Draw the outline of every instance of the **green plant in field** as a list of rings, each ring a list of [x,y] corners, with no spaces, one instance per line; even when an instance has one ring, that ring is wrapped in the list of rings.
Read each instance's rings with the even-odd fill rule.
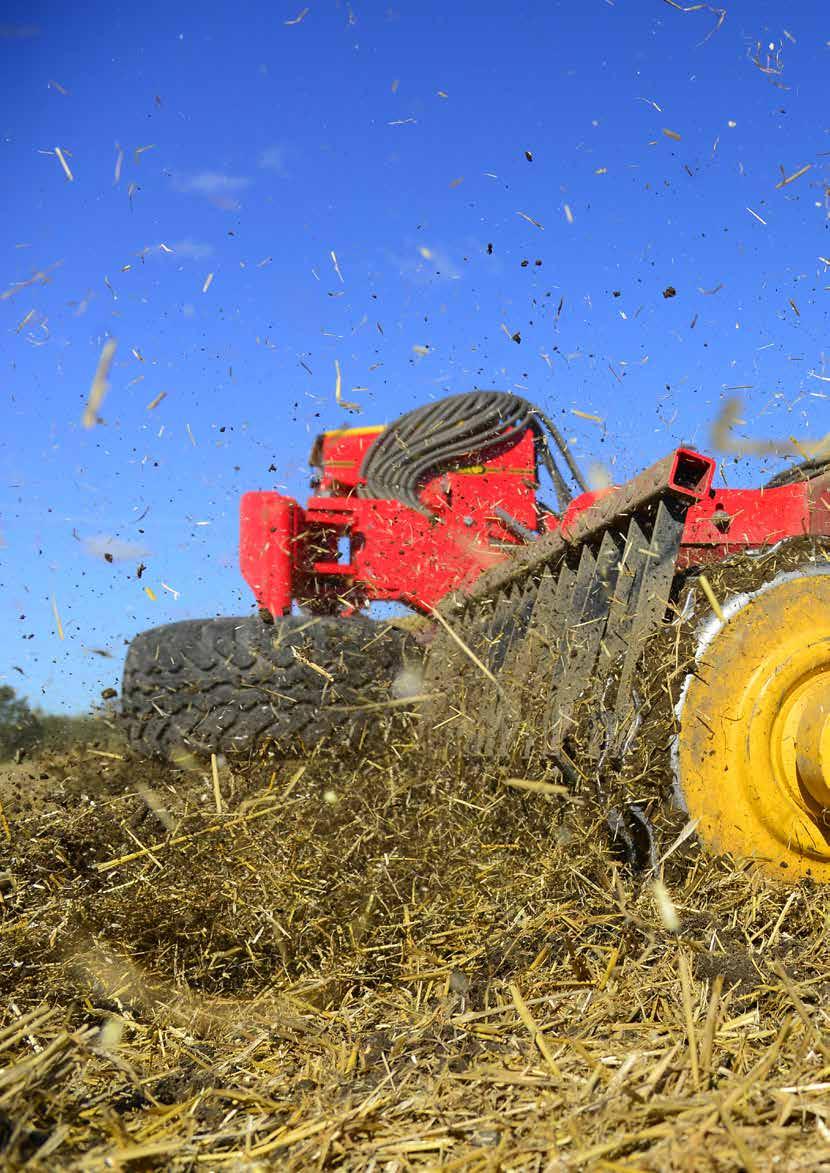
[[[35,750],[60,750],[92,742],[111,744],[119,741],[108,712],[103,706],[86,714],[51,714],[32,708],[26,699],[18,696],[12,686],[0,684],[0,761],[8,760],[17,754]]]
[[[0,760],[10,758],[19,750],[27,750],[37,743],[41,731],[39,719],[25,699],[18,696],[10,685],[0,685]]]

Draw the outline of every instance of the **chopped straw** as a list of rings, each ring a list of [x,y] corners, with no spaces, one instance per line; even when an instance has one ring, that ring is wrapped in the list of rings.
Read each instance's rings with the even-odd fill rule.
[[[725,622],[725,617],[719,601],[708,579],[705,575],[701,574],[698,580],[710,606],[717,619],[722,623]]]
[[[63,641],[65,637],[64,634],[64,630],[56,599],[53,594],[51,601],[57,634],[59,639]]]
[[[500,686],[496,678],[492,673],[461,638],[437,609],[430,607],[430,611],[462,651],[487,679],[500,691]]]
[[[405,710],[383,708],[383,691],[349,692],[338,657],[302,647],[332,678],[323,682],[331,704],[367,705],[351,746],[341,737],[304,753],[288,742],[245,759],[207,760],[185,746],[180,768],[133,756],[115,739],[2,767],[0,783],[0,1127],[9,1168],[128,1169],[399,1170],[649,1170],[817,1169],[830,1165],[827,1101],[830,1067],[825,1015],[830,888],[774,884],[749,862],[702,853],[687,817],[656,801],[672,784],[659,762],[674,726],[648,723],[649,678],[642,676],[644,752],[635,772],[603,778],[609,792],[598,803],[591,776],[566,787],[556,770],[507,773],[484,756],[471,763],[419,752]],[[609,851],[605,820],[609,808],[635,802],[649,812],[657,869],[634,873]],[[651,656],[657,693],[694,660],[672,634]],[[765,558],[764,575],[787,566],[779,551],[752,558],[741,589]],[[652,883],[659,876],[680,922],[668,925]],[[713,591],[727,597],[719,566],[707,568]]]
[[[83,428],[90,429],[96,426],[99,421],[98,413],[101,405],[109,389],[109,375],[117,346],[115,339],[109,339],[102,349],[82,419]]]
[[[74,176],[60,147],[55,147],[54,150],[64,172],[67,180],[70,182],[74,182]]]

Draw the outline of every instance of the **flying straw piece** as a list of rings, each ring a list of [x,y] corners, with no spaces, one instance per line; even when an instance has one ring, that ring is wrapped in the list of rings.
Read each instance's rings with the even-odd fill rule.
[[[685,14],[701,12],[707,12],[716,17],[716,23],[710,30],[699,44],[703,45],[719,30],[726,18],[727,10],[717,8],[707,3],[703,2],[684,5],[675,0],[664,0],[669,6]]]
[[[57,634],[60,640],[63,641],[65,637],[62,623],[55,596],[53,594],[51,602],[56,625]]]
[[[161,391],[147,406],[147,410],[153,410],[165,399],[167,395],[167,391]]]
[[[807,164],[790,175],[783,178],[780,182],[775,185],[776,189],[780,189],[793,182],[799,178],[812,168],[812,164]]]
[[[82,418],[82,424],[85,429],[92,429],[98,422],[98,411],[109,389],[109,375],[117,345],[115,339],[109,339],[105,344],[100,355],[96,372],[90,390],[87,403]]]
[[[62,151],[59,147],[55,147],[54,149],[68,181],[73,182],[74,178],[72,171],[71,171]]]
[[[124,155],[123,150],[118,143],[115,143],[117,152],[114,173],[114,185],[118,185],[120,181]]]
[[[335,359],[336,380],[335,381],[335,397],[337,405],[347,410],[359,411],[360,409],[357,403],[346,401],[342,398],[342,377],[339,360]]]
[[[767,225],[767,221],[762,218],[759,214],[749,207],[747,205],[746,209],[755,219],[765,226]]]
[[[699,581],[701,586],[714,614],[721,623],[725,622],[725,617],[723,611],[711,585],[705,575],[699,575]]]
[[[700,821],[699,817],[689,820],[679,834],[657,862],[657,868],[661,868],[667,859],[695,832]]]
[[[330,255],[333,265],[341,284],[344,284],[344,280],[341,272],[335,252],[331,249]]]
[[[53,279],[48,274],[53,270],[61,266],[64,261],[58,261],[49,266],[46,270],[39,270],[35,272],[27,279],[14,283],[12,286],[0,293],[0,301],[6,300],[14,296],[25,288],[37,284],[45,285]]]
[[[210,272],[207,276],[204,282],[202,289],[202,294],[206,294],[213,281],[214,277],[214,273]]]
[[[664,136],[674,141],[681,141],[682,137],[679,133],[673,130],[664,127],[662,132]]]
[[[543,225],[529,215],[521,211],[517,211],[516,214],[530,223],[534,226],[541,230],[544,230]]]
[[[499,692],[502,692],[501,686],[496,678],[487,666],[481,661],[456,632],[438,610],[430,606],[429,609],[432,614],[439,622],[462,651],[483,674],[489,680],[495,685]]]
[[[568,787],[543,781],[520,778],[504,778],[503,784],[512,788],[534,793],[558,796],[567,796],[571,794]]]
[[[310,11],[309,7],[302,9],[296,17],[284,21],[285,26],[292,26],[297,25],[303,21]]]
[[[675,906],[662,880],[656,876],[652,886],[655,902],[660,919],[667,931],[675,933],[680,929],[680,920]]]
[[[211,753],[211,765],[214,799],[215,803],[216,813],[221,816],[223,813],[222,799],[217,758],[215,753]]]
[[[144,591],[148,598],[153,602],[157,601],[157,596],[150,586],[145,586]]]
[[[334,676],[326,669],[314,662],[305,655],[296,647],[292,645],[291,650],[292,655],[298,662],[303,664],[319,675],[323,677],[331,684],[334,680]]]
[[[578,409],[571,409],[571,414],[583,419],[589,420],[598,424],[603,424],[604,420],[597,415],[585,412]]]

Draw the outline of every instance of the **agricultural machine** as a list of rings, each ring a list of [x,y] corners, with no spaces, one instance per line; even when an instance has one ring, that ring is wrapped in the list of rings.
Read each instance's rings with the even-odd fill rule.
[[[806,461],[757,489],[715,488],[713,459],[682,446],[624,485],[590,492],[553,421],[518,395],[473,391],[418,408],[385,427],[332,430],[317,437],[311,456],[314,494],[305,506],[273,491],[247,493],[241,502],[241,568],[260,612],[247,618],[181,622],[142,633],[131,644],[125,669],[122,705],[130,739],[142,752],[160,755],[250,752],[265,740],[309,747],[326,737],[353,738],[383,726],[380,715],[404,705],[418,708],[422,739],[440,753],[475,760],[490,770],[558,779],[602,793],[608,777],[629,778],[633,792],[663,777],[710,849],[756,860],[768,873],[830,882],[830,462]],[[421,620],[373,622],[364,611],[377,600],[405,603]],[[554,500],[545,503],[539,495],[541,472],[549,474]]]

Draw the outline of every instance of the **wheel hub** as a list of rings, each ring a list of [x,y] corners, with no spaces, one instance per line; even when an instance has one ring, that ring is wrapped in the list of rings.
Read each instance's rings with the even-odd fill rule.
[[[776,763],[781,780],[791,794],[809,811],[815,804],[824,809],[830,808],[830,672],[822,668],[808,676],[784,701],[773,731],[773,739],[779,750]]]
[[[714,850],[757,859],[767,871],[830,881],[830,574],[806,573],[783,575],[729,609],[727,621],[705,635],[698,652],[696,672],[687,683],[679,708],[680,722],[676,758],[679,785],[690,814],[699,819],[699,834]]]

